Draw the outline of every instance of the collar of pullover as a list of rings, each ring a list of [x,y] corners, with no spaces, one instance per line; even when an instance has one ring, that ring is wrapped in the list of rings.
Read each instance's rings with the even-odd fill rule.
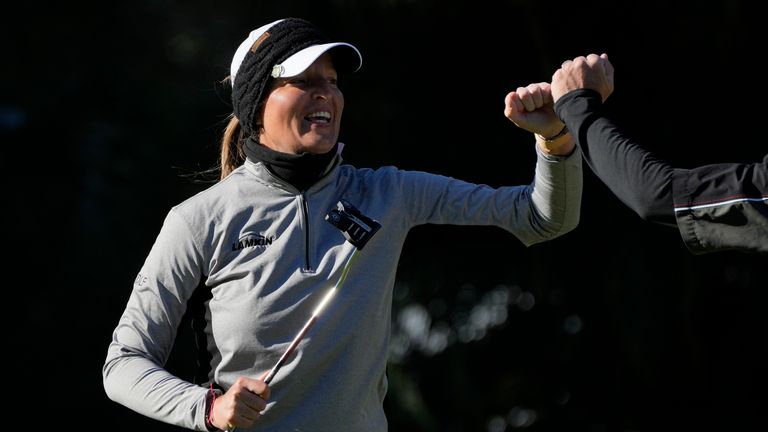
[[[295,187],[300,191],[304,191],[314,184],[328,171],[338,152],[338,142],[328,153],[320,154],[305,153],[298,155],[279,152],[258,143],[251,138],[244,144],[244,151],[248,159],[253,163],[261,162],[276,176]]]

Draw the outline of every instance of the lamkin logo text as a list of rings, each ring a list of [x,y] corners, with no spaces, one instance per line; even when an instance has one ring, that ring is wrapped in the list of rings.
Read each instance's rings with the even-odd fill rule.
[[[261,235],[248,234],[241,237],[237,242],[232,244],[232,251],[236,251],[244,249],[244,248],[260,246],[261,247],[265,247],[271,245],[274,239],[273,237],[268,237]]]

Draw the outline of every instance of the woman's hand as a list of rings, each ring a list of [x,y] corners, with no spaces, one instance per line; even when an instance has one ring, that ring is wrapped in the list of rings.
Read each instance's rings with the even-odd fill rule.
[[[554,111],[554,102],[552,96],[550,83],[542,82],[518,88],[506,95],[504,115],[520,128],[536,134],[536,140],[541,150],[546,154],[559,155],[569,155],[575,147],[575,141],[565,128],[564,123],[559,120]]]
[[[244,377],[240,377],[226,392],[215,399],[212,409],[211,423],[218,428],[224,430],[231,430],[236,427],[251,428],[259,418],[266,407],[266,403],[270,393],[269,385],[260,380]]]

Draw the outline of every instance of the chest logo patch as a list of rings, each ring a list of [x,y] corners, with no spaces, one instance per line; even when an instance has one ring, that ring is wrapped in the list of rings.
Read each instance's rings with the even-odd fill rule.
[[[238,241],[232,244],[232,251],[238,251],[247,248],[254,247],[265,248],[272,244],[274,240],[274,236],[266,236],[262,234],[252,233],[254,232],[243,233],[239,238]]]

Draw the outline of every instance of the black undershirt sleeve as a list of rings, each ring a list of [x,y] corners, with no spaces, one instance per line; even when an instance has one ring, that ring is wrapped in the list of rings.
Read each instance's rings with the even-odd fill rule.
[[[645,220],[667,226],[676,227],[672,190],[672,177],[674,170],[669,164],[657,158],[627,137],[603,112],[603,104],[599,93],[589,89],[582,89],[569,92],[557,101],[555,108],[557,115],[567,126],[576,139],[586,163],[595,174],[621,201]]]

